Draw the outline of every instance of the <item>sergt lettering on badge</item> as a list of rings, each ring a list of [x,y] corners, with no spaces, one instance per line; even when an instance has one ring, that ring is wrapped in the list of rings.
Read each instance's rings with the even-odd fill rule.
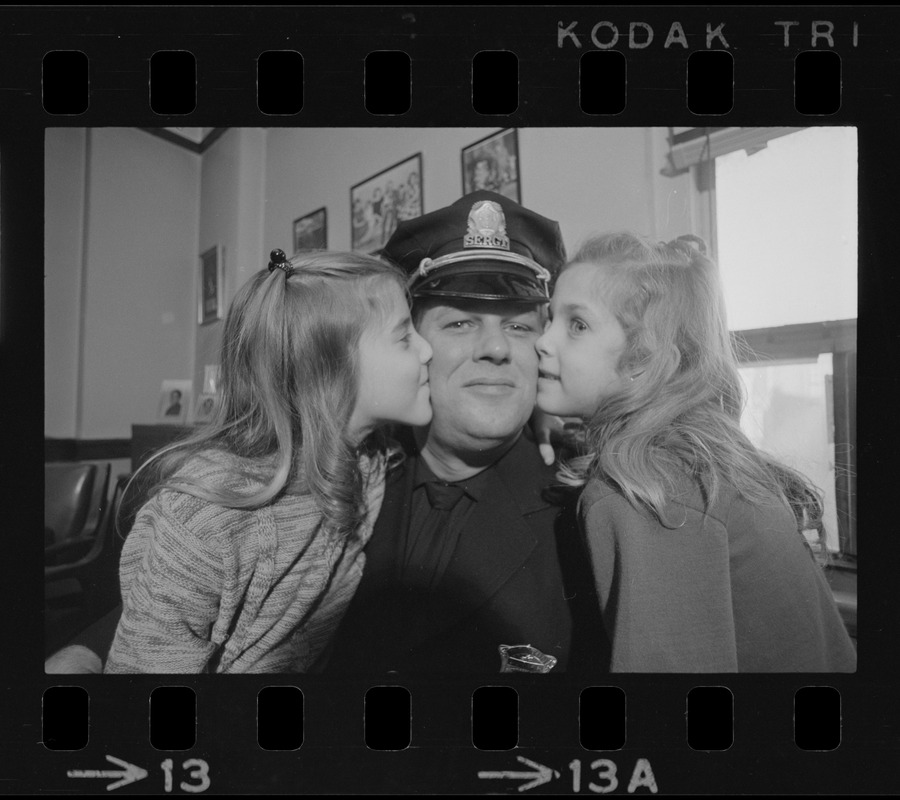
[[[510,245],[505,226],[505,216],[501,207],[497,202],[484,200],[475,203],[469,213],[467,224],[467,232],[464,238],[464,247],[471,247],[488,248],[510,250]]]

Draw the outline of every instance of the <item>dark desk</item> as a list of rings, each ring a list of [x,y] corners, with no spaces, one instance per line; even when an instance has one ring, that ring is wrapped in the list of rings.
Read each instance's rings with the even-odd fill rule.
[[[131,451],[131,468],[133,473],[156,451],[187,434],[193,429],[189,426],[171,425],[160,424],[156,425],[146,425],[132,424]]]

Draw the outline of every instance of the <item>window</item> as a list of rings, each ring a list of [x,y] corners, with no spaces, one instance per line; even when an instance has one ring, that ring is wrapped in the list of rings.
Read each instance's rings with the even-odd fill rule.
[[[734,151],[715,158],[713,193],[716,248],[732,331],[738,331],[760,360],[748,361],[741,369],[749,397],[742,424],[756,445],[806,474],[825,493],[827,550],[850,557],[856,554],[855,505],[855,377],[857,288],[857,153],[855,128],[808,128],[770,140],[763,149]]]
[[[836,502],[834,427],[832,413],[833,358],[831,353],[824,353],[815,358],[780,361],[766,361],[744,366],[741,373],[747,392],[747,402],[742,419],[742,426],[754,445],[767,452],[778,454],[782,461],[800,471],[824,491],[826,546],[832,552],[839,550]]]
[[[730,329],[750,346],[751,353],[740,368],[749,399],[741,423],[755,445],[806,474],[825,494],[826,546],[838,562],[855,563],[856,549],[855,473],[856,463],[855,389],[857,294],[857,147],[855,127],[823,127],[800,129],[694,129],[671,136],[670,172],[692,167],[708,211],[701,234],[711,242],[721,271]]]
[[[857,317],[857,173],[855,128],[812,128],[774,139],[763,149],[750,155],[743,149],[715,158],[715,216],[717,255],[722,275],[731,327],[741,330]]]

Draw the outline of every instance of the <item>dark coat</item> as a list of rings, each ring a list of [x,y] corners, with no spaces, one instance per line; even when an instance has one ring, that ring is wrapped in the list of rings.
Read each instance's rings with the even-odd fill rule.
[[[477,524],[479,531],[465,530],[450,566],[435,590],[427,595],[401,584],[399,578],[418,453],[409,451],[406,461],[389,475],[383,507],[366,550],[367,560],[363,578],[340,629],[325,673],[418,674],[500,672],[499,645],[529,645],[559,659],[553,673],[572,669],[573,659],[597,670],[604,659],[602,626],[588,560],[576,524],[574,492],[554,498],[546,489],[553,481],[554,470],[544,464],[533,441],[523,436],[492,470],[476,516],[473,512],[466,526]]]

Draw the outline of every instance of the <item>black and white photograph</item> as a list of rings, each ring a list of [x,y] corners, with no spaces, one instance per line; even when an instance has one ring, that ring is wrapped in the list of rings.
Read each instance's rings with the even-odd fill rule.
[[[423,214],[422,175],[422,154],[418,153],[351,187],[351,200],[352,250],[366,253],[378,253],[391,237],[400,221],[412,219]]]
[[[887,795],[895,789],[892,767],[900,730],[892,486],[894,444],[897,148],[896,7],[488,6],[64,8],[0,8],[0,345],[8,439],[3,483],[9,495],[8,604],[0,781],[16,794],[471,795]],[[30,558],[39,509],[44,508],[44,586],[39,595]]]
[[[673,673],[852,673],[856,670],[857,552],[855,402],[858,237],[857,130],[848,126],[736,128],[527,128],[519,131],[521,154],[534,164],[523,204],[490,188],[459,195],[453,155],[479,134],[471,128],[416,129],[420,153],[354,188],[356,199],[418,183],[423,160],[433,165],[432,205],[390,221],[382,201],[378,236],[359,238],[352,217],[333,219],[332,251],[301,252],[290,259],[278,248],[299,186],[312,197],[336,196],[365,163],[396,151],[397,131],[286,128],[226,130],[202,155],[138,129],[49,128],[45,155],[48,184],[90,179],[96,209],[88,216],[62,192],[47,192],[47,344],[67,341],[74,325],[106,335],[82,340],[82,352],[48,345],[47,435],[65,436],[70,402],[81,393],[83,429],[105,439],[128,439],[134,423],[210,422],[214,388],[225,415],[157,452],[135,452],[129,472],[151,463],[165,482],[186,478],[184,501],[225,509],[214,522],[252,560],[262,513],[272,508],[285,527],[265,526],[274,554],[297,568],[267,572],[254,603],[238,602],[252,573],[233,574],[203,601],[178,575],[219,582],[168,527],[198,525],[195,536],[213,536],[196,513],[182,519],[179,493],[149,491],[106,581],[121,580],[120,604],[106,612],[107,639],[87,659],[68,659],[79,630],[48,632],[48,669],[118,673],[314,673],[334,676]],[[367,444],[363,484],[349,475],[287,494],[276,461],[315,463],[327,450]],[[218,244],[205,250],[223,296],[225,331],[192,325],[193,250],[197,231]],[[75,233],[95,242],[80,319],[53,311],[68,303],[64,250]],[[242,159],[283,178],[267,187],[253,224],[233,218],[247,183],[232,167]],[[120,242],[144,231],[151,214],[155,246],[137,248],[149,264],[172,264],[167,272],[121,267]],[[317,441],[260,433],[290,429],[291,415],[333,420]],[[355,501],[380,504],[380,514],[361,520],[326,494],[362,487]],[[144,314],[125,319],[97,295],[141,296]],[[325,329],[333,331],[332,373],[310,371]],[[286,602],[313,569],[322,591],[304,603]],[[378,433],[388,424],[405,456],[393,467]],[[74,147],[90,149],[89,176],[67,155]],[[256,334],[263,322],[284,331],[277,346]],[[356,569],[342,572],[326,556],[336,546]],[[190,177],[214,169],[214,194]],[[228,469],[212,468],[209,453],[228,453]],[[317,519],[327,520],[331,538],[315,535]],[[156,414],[140,399],[159,390]],[[224,248],[246,260],[212,258]],[[312,179],[325,159],[328,180]],[[555,501],[534,500],[555,486]]]
[[[327,209],[323,207],[293,221],[293,253],[296,254],[302,251],[327,249]]]
[[[207,393],[200,393],[197,398],[194,415],[194,422],[199,423],[208,422],[213,416],[215,409],[216,399],[216,395]]]
[[[160,391],[157,421],[162,424],[173,425],[181,425],[187,420],[192,402],[192,383],[188,380],[170,380],[163,380]]]
[[[479,190],[490,190],[521,203],[520,166],[517,129],[509,129],[491,135],[464,148],[461,153],[464,194]]]

